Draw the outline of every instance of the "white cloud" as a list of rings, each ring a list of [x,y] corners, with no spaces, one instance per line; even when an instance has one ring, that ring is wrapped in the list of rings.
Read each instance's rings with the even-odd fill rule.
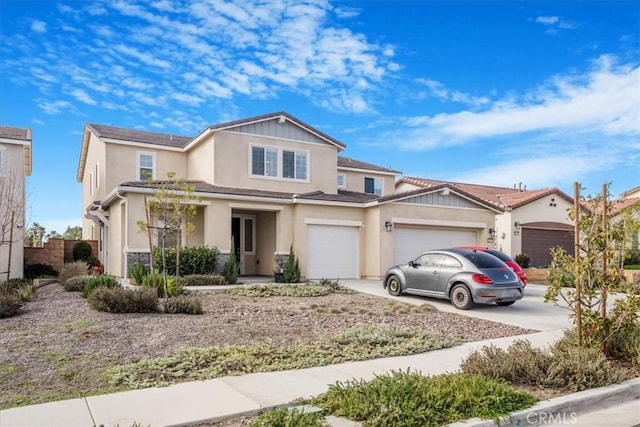
[[[345,19],[352,18],[360,15],[361,11],[361,10],[356,8],[344,6],[340,6],[333,9],[333,11],[336,15],[338,18]]]
[[[47,31],[47,25],[44,21],[34,20],[31,25],[31,30],[37,33],[46,33]]]
[[[535,22],[545,25],[551,25],[555,24],[559,22],[559,17],[557,16],[538,16],[535,20]]]
[[[88,95],[84,90],[80,89],[75,89],[71,91],[71,95],[76,99],[80,101],[89,105],[95,105],[98,103]]]
[[[546,33],[554,35],[560,32],[557,30],[564,30],[575,29],[578,25],[577,23],[569,20],[564,20],[557,16],[538,16],[535,20],[535,22],[544,26],[547,28]]]
[[[473,107],[477,107],[488,104],[491,100],[485,96],[475,96],[459,91],[452,91],[446,87],[444,83],[435,80],[422,78],[416,80],[416,83],[427,88],[428,92],[420,94],[420,93],[414,95],[420,98],[429,97],[434,97],[442,101],[447,101],[465,104]]]
[[[61,100],[50,102],[40,99],[37,102],[38,107],[46,114],[52,115],[57,114],[63,110],[66,110],[72,108],[72,106],[69,102]]]

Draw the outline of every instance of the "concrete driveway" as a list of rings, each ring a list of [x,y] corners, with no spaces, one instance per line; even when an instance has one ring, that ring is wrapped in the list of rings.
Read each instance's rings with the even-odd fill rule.
[[[383,287],[382,281],[370,280],[340,280],[341,284],[353,290],[391,299],[400,302],[418,305],[430,304],[440,311],[454,313],[471,317],[494,321],[542,331],[550,331],[568,328],[572,326],[572,322],[568,315],[572,312],[566,308],[559,307],[551,303],[544,303],[544,294],[547,290],[545,285],[528,284],[525,289],[524,297],[511,306],[505,307],[494,305],[477,305],[469,310],[459,310],[453,307],[448,300],[406,295],[396,297],[389,295]]]

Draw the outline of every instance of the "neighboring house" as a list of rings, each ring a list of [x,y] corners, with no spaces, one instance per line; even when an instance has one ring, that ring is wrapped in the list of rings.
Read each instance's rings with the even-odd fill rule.
[[[18,278],[23,276],[23,254],[26,210],[26,177],[31,175],[32,165],[32,134],[31,129],[0,126],[0,282],[10,278]]]
[[[614,202],[611,211],[612,220],[615,222],[625,219],[625,211],[629,214],[631,219],[635,221],[640,221],[640,187],[636,187],[623,193],[620,199]],[[631,235],[627,236],[626,243],[628,249],[640,250],[640,230],[631,231]]]
[[[498,187],[407,177],[403,177],[396,183],[396,191],[400,192],[444,186],[462,191],[493,207],[496,211],[494,224],[492,231],[493,237],[487,246],[499,249],[513,257],[521,253],[526,253],[531,259],[531,266],[547,266],[551,261],[550,249],[560,245],[570,254],[574,254],[573,222],[568,216],[568,211],[572,208],[573,199],[557,188],[549,188],[537,190],[528,190],[520,186],[512,188]]]
[[[303,276],[307,278],[378,278],[394,263],[407,261],[427,249],[455,244],[480,244],[486,242],[500,208],[461,189],[444,185],[421,189],[403,194],[395,194],[395,170],[339,156],[346,147],[340,142],[284,111],[211,126],[193,138],[92,124],[85,125],[77,177],[82,184],[84,213],[83,239],[99,239],[99,256],[110,274],[126,277],[130,265],[138,258],[148,263],[150,244],[136,222],[145,219],[144,198],[151,195],[169,171],[193,185],[199,198],[193,233],[180,233],[182,245],[217,247],[221,252],[220,263],[228,259],[232,239],[240,258],[242,275],[270,275],[287,258],[291,246],[299,258]]]

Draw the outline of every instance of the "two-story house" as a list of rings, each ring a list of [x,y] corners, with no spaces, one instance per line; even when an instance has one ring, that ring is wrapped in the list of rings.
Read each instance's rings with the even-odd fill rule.
[[[0,126],[0,282],[12,278],[18,278],[23,276],[24,237],[26,209],[26,177],[31,175],[32,163],[32,154],[31,150],[32,138],[32,129]]]
[[[345,278],[380,277],[388,267],[397,262],[406,262],[423,250],[454,244],[477,244],[485,242],[494,223],[495,207],[459,189],[444,185],[395,195],[395,179],[399,171],[339,156],[345,148],[344,144],[285,112],[276,113],[209,126],[194,138],[92,124],[85,125],[77,175],[83,191],[83,238],[99,240],[100,257],[109,273],[125,277],[134,259],[148,260],[149,246],[147,235],[141,231],[137,221],[145,220],[144,197],[151,197],[169,171],[195,187],[197,214],[191,221],[195,231],[178,235],[183,245],[217,247],[221,252],[221,262],[228,258],[232,240],[240,258],[242,275],[272,275],[277,262],[289,256],[291,246],[299,258],[303,276],[307,278]]]

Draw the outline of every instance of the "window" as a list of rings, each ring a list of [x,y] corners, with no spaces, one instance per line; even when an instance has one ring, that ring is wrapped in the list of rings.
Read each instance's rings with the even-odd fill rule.
[[[0,147],[0,176],[3,176],[4,171],[5,157],[5,147]]]
[[[93,172],[90,172],[89,175],[89,194],[92,195],[93,193]]]
[[[253,219],[249,218],[244,218],[244,253],[254,253],[253,244]]]
[[[369,194],[382,195],[383,191],[383,180],[380,178],[376,178],[364,177],[364,192]]]
[[[95,188],[98,189],[99,187],[99,164],[97,161],[96,165],[95,178]]]
[[[155,153],[150,153],[138,152],[138,180],[144,180],[155,179]]]
[[[337,176],[337,187],[340,188],[346,188],[346,178],[345,174],[339,173]]]
[[[250,167],[252,176],[259,176],[288,179],[303,180],[308,180],[308,153],[303,151],[282,150],[273,147],[251,146],[251,152]]]

